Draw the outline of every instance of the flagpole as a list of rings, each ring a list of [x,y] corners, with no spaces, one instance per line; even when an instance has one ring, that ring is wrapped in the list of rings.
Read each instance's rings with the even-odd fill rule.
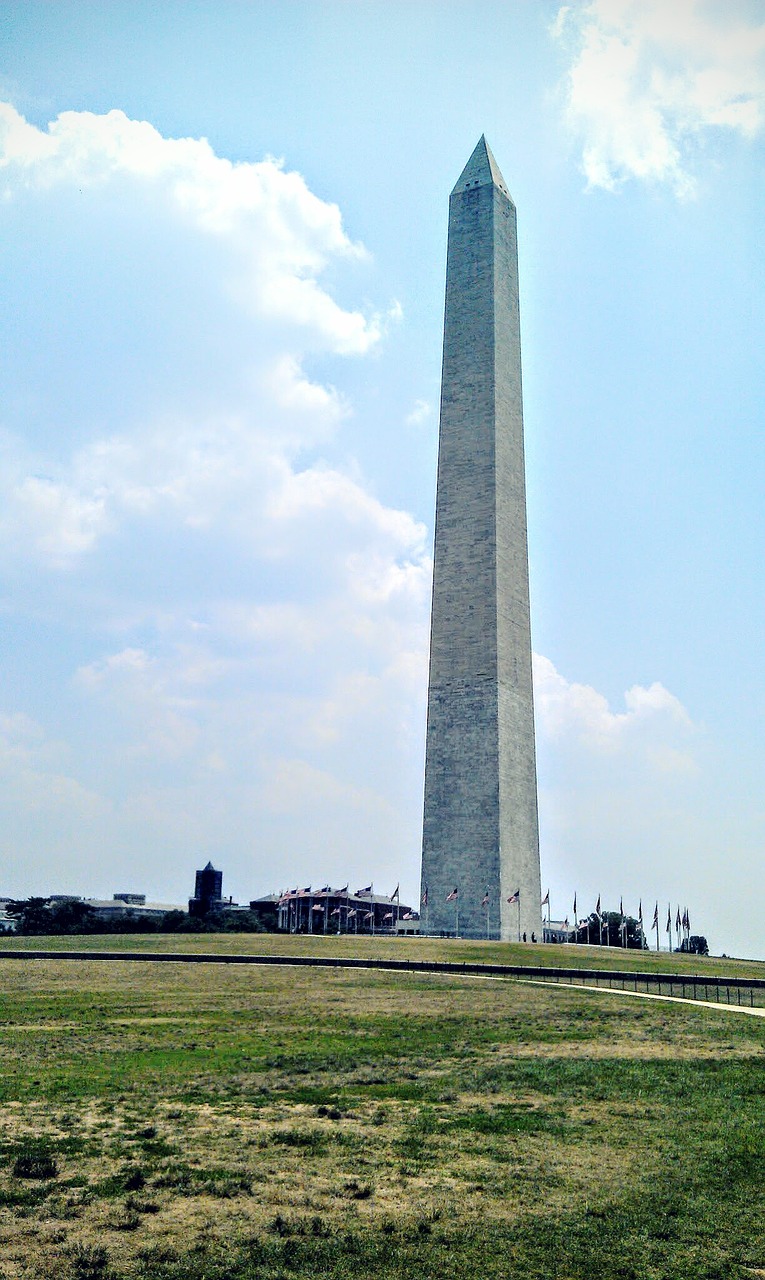
[[[520,944],[521,936],[521,931],[520,926],[521,922],[520,918],[521,914],[520,899],[520,892],[518,895],[518,941]]]

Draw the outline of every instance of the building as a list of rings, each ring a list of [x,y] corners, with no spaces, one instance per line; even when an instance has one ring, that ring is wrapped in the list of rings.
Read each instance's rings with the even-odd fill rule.
[[[48,900],[53,904],[65,901],[80,901],[92,911],[98,919],[106,923],[152,921],[161,921],[167,913],[184,910],[176,904],[147,903],[145,894],[117,893],[110,899],[95,899],[91,898],[77,899],[56,895]]]
[[[327,885],[315,891],[310,887],[291,890],[279,896],[277,903],[278,929],[283,932],[313,934],[351,933],[355,934],[400,933],[402,923],[414,929],[418,919],[417,913],[400,901],[397,892],[390,896],[373,893],[371,886],[353,893],[349,892],[348,885],[338,890]]]
[[[450,196],[428,702],[421,889],[423,932],[515,940],[542,931],[532,680],[515,207],[487,143],[482,136]]]
[[[543,928],[543,942],[548,943],[559,944],[576,942],[577,938],[575,929],[571,927],[568,920],[561,921],[549,920],[545,920]]]
[[[221,909],[223,904],[222,895],[222,871],[216,870],[209,860],[204,868],[196,871],[194,896],[189,900],[188,910],[190,915],[201,917]]]

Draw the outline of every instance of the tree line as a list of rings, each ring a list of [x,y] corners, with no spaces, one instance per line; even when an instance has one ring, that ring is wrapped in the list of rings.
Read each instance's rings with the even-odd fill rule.
[[[68,900],[53,902],[41,897],[31,897],[25,900],[12,900],[4,904],[5,913],[15,922],[15,934],[31,936],[94,934],[156,933],[269,932],[271,921],[264,921],[251,911],[221,912],[212,911],[201,917],[192,916],[181,910],[171,910],[162,915],[150,916],[130,911],[107,920],[88,903],[76,900]],[[274,912],[273,929],[276,929],[276,913]]]

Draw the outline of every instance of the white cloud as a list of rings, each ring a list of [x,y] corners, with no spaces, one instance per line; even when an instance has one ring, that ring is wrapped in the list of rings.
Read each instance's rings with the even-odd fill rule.
[[[67,764],[71,765],[70,753],[63,743],[48,739],[43,727],[26,714],[17,712],[9,715],[0,715],[0,812],[3,834],[0,838],[0,856],[9,860],[18,854],[7,842],[12,841],[16,826],[20,824],[22,834],[29,833],[40,818],[44,823],[52,818],[65,826],[73,821],[87,823],[103,817],[109,810],[108,802],[65,769]]]
[[[648,687],[635,685],[624,693],[625,711],[613,711],[604,695],[591,686],[568,681],[547,657],[534,654],[534,693],[538,724],[541,735],[551,742],[565,744],[572,749],[611,754],[626,752],[634,763],[638,758],[651,762],[660,769],[678,770],[682,758],[686,767],[692,767],[692,760],[687,751],[680,751],[675,744],[678,734],[682,739],[693,738],[694,727],[688,713],[679,700],[657,681]]]
[[[743,0],[671,0],[593,0],[585,5],[561,7],[552,34],[572,44],[572,65],[566,81],[568,122],[583,144],[583,168],[590,186],[614,190],[629,178],[670,184],[680,196],[692,193],[695,183],[689,156],[702,135],[713,129],[728,129],[750,139],[762,131],[765,120],[765,23]]]
[[[416,426],[421,424],[429,419],[432,413],[432,408],[429,402],[423,399],[418,398],[410,412],[405,416],[405,424],[412,426]]]
[[[232,162],[215,154],[206,139],[167,139],[145,121],[133,121],[116,109],[101,116],[86,112],[63,112],[44,132],[27,123],[9,103],[0,104],[0,190],[7,201],[23,189],[52,194],[56,188],[99,189],[126,181],[131,198],[144,201],[149,194],[176,217],[205,235],[225,243],[229,252],[229,288],[245,308],[307,329],[330,350],[346,354],[362,353],[379,341],[381,318],[343,309],[319,286],[318,275],[333,257],[363,257],[365,251],[347,237],[338,207],[316,198],[299,173],[285,172],[282,162],[269,157],[259,162]]]

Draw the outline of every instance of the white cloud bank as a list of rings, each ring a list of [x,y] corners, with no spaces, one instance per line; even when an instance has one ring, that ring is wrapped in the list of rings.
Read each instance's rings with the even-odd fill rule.
[[[9,103],[0,104],[0,183],[6,200],[23,189],[52,193],[62,187],[99,191],[119,180],[128,180],[134,199],[149,193],[197,231],[228,244],[238,267],[228,281],[243,303],[261,314],[305,327],[322,338],[330,349],[345,353],[362,353],[380,339],[380,318],[342,309],[318,284],[317,277],[333,256],[363,256],[364,248],[351,242],[344,230],[339,208],[316,197],[299,174],[285,171],[278,159],[234,163],[215,154],[206,139],[171,139],[163,137],[149,122],[132,120],[116,109],[100,116],[87,112],[63,112],[44,131],[27,122]]]
[[[591,686],[569,681],[557,671],[553,663],[544,656],[534,654],[534,687],[537,718],[541,733],[552,743],[561,743],[587,753],[613,755],[624,753],[634,765],[638,759],[648,759],[661,768],[694,768],[692,756],[678,751],[676,744],[677,737],[687,739],[693,735],[694,727],[688,713],[679,700],[657,681],[647,686],[634,685],[624,693],[625,711],[613,711],[604,695]]]
[[[0,564],[13,588],[12,621],[27,640],[45,616],[49,648],[29,682],[42,742],[25,759],[0,730],[0,870],[13,868],[12,892],[51,888],[111,893],[129,872],[160,897],[174,894],[198,856],[224,858],[233,892],[273,888],[288,874],[317,875],[328,859],[363,877],[372,858],[394,871],[416,843],[419,801],[408,793],[421,747],[430,562],[425,526],[375,493],[339,436],[353,424],[353,406],[341,385],[343,360],[364,357],[384,338],[385,323],[402,318],[396,303],[385,314],[340,305],[321,279],[328,265],[365,270],[367,256],[346,234],[338,208],[315,197],[303,178],[274,161],[231,164],[202,141],[170,139],[122,114],[64,113],[44,131],[7,106],[0,108],[0,247],[21,320],[6,336],[7,383],[0,424]],[[49,797],[33,824],[17,797]],[[69,746],[50,761],[45,743],[57,740],[60,723]],[[40,273],[24,271],[24,251],[31,245]],[[306,368],[331,363],[332,381]]]
[[[694,192],[691,156],[709,130],[728,130],[750,139],[762,132],[765,121],[765,24],[761,8],[740,0],[597,0],[560,8],[553,33],[572,45],[573,60],[566,84],[568,122],[583,144],[583,167],[589,186],[614,190],[629,178],[669,184],[680,196]]]

